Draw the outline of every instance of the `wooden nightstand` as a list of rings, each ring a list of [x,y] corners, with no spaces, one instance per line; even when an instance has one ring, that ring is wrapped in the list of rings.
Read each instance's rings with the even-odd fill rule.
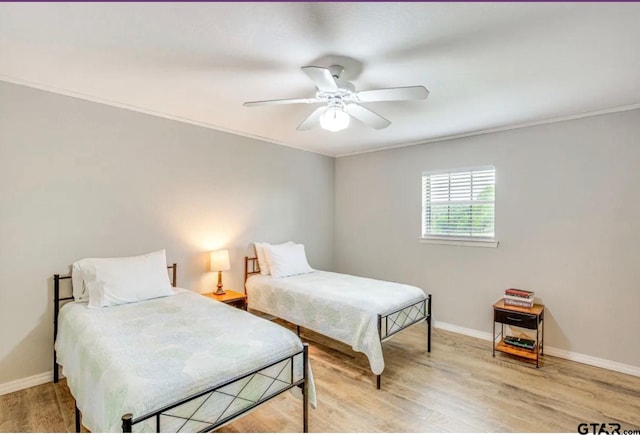
[[[234,306],[241,309],[246,310],[247,308],[247,298],[245,294],[241,293],[231,290],[225,290],[225,294],[221,295],[217,295],[212,292],[203,294],[203,296],[209,297],[217,300],[226,304]]]
[[[495,350],[535,361],[537,369],[539,366],[540,357],[544,354],[543,350],[544,340],[544,314],[545,306],[541,304],[534,304],[532,308],[524,308],[506,305],[504,303],[504,298],[493,305],[494,316],[493,329],[493,355],[495,358]],[[516,348],[505,343],[504,328],[504,324],[532,330],[535,330],[536,338],[533,349]],[[500,330],[496,336],[496,322],[501,324]]]

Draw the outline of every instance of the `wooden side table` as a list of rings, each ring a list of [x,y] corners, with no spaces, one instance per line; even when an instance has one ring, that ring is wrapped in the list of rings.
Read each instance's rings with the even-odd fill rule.
[[[539,368],[539,362],[540,358],[543,354],[544,336],[544,314],[545,306],[541,304],[534,304],[532,308],[527,308],[505,305],[503,298],[493,305],[494,316],[493,329],[493,357],[497,351],[525,358],[536,362],[536,368]],[[537,331],[536,332],[536,341],[532,350],[508,345],[504,341],[504,324]],[[496,336],[496,323],[500,323],[501,327],[500,331]]]
[[[247,299],[246,294],[237,292],[232,290],[225,290],[225,294],[221,295],[217,295],[212,292],[203,294],[203,296],[209,297],[223,303],[234,306],[241,309],[246,310],[247,308]]]

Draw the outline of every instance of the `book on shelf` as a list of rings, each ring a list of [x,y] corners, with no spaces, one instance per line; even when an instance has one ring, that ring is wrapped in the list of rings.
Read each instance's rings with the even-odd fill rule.
[[[503,298],[503,302],[505,306],[513,306],[527,308],[532,308],[534,304],[534,303],[533,299],[527,302],[518,300],[514,300],[506,296]]]
[[[535,349],[535,340],[511,336],[505,336],[504,340],[505,344],[520,348],[531,350]]]
[[[525,298],[518,296],[507,295],[505,294],[504,298],[513,301],[517,301],[529,304],[532,304],[534,300],[532,296],[532,298]]]
[[[517,289],[510,288],[505,290],[505,295],[516,296],[526,298],[533,298],[534,294],[534,292],[525,290]]]

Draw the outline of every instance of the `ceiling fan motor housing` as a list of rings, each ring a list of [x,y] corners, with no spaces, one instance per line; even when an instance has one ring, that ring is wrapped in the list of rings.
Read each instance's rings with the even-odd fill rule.
[[[332,65],[327,68],[335,79],[339,79],[344,70],[344,67],[340,65]]]

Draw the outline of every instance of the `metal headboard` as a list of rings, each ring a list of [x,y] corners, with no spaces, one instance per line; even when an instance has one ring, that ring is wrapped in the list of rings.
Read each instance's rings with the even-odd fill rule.
[[[169,270],[171,270],[172,275],[172,279],[171,281],[172,287],[176,287],[177,285],[177,264],[175,263],[171,264],[173,265],[167,266],[168,271]]]
[[[246,283],[247,280],[250,275],[259,274],[260,270],[258,261],[257,257],[249,257],[245,256],[245,271],[244,282]],[[246,284],[245,286],[245,295],[246,293]]]

